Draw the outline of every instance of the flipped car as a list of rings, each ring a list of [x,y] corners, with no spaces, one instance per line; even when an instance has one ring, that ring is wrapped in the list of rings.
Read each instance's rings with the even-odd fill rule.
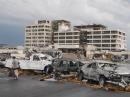
[[[99,82],[99,84],[102,88],[105,84],[106,83],[110,83],[121,86],[121,87],[126,88],[130,83],[130,70],[128,70],[125,66],[116,64],[111,62],[103,61],[96,61],[92,62],[86,65],[82,66],[83,67],[79,70],[78,75],[78,79],[81,80],[86,79],[90,81],[91,80]]]

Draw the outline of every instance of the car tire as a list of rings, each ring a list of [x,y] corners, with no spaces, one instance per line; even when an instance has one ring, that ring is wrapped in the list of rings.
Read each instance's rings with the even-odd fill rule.
[[[100,77],[99,80],[99,85],[102,89],[104,87],[105,83],[105,77]]]
[[[49,73],[49,69],[51,69],[47,66],[45,66],[44,71],[45,74],[48,74]]]
[[[82,81],[83,79],[83,73],[81,71],[78,75],[78,80]]]

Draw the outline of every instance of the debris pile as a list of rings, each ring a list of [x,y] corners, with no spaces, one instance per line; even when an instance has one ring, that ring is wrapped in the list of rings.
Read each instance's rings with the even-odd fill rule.
[[[126,92],[130,92],[130,86],[126,87],[128,88],[123,88],[119,86],[108,83],[106,83],[104,87],[100,87],[98,83],[96,82],[90,82],[86,80],[79,81],[76,76],[75,74],[63,75],[61,73],[61,80],[59,81],[66,82],[70,82],[80,84],[82,86],[96,89],[104,89],[110,91],[117,91],[115,92],[120,91],[121,92],[122,91]],[[41,76],[43,77],[39,80],[42,81],[43,81],[47,79],[50,79],[54,76],[43,75],[45,76]]]
[[[7,75],[8,75],[8,69],[6,68],[0,68],[0,76]]]

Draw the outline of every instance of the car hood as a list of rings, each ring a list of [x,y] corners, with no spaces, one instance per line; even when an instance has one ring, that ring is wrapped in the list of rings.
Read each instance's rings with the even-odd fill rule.
[[[119,67],[115,69],[113,68],[108,68],[104,69],[107,71],[114,72],[117,74],[123,75],[127,75],[130,74],[130,70],[129,70],[125,67]]]
[[[115,70],[114,71],[118,74],[123,75],[130,74],[130,70],[129,70],[126,68],[119,68]]]

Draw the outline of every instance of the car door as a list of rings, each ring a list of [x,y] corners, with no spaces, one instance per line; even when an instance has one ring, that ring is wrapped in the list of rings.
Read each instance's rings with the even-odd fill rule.
[[[64,60],[62,60],[59,65],[58,64],[57,70],[61,72],[66,71],[67,71],[67,69],[68,61]]]
[[[68,70],[72,72],[76,72],[77,69],[76,64],[75,65],[73,61],[69,61],[69,66]]]
[[[98,67],[98,66],[96,62],[95,62],[91,64],[91,68],[89,70],[89,78],[95,80],[97,80],[98,76],[98,69],[97,71]]]
[[[39,57],[36,55],[33,56],[33,61],[30,62],[30,67],[33,69],[38,70],[42,70],[42,62],[41,62]]]
[[[91,68],[91,65],[93,64],[88,64],[90,65],[84,65],[82,68],[83,73],[85,78],[89,79],[89,72]]]

